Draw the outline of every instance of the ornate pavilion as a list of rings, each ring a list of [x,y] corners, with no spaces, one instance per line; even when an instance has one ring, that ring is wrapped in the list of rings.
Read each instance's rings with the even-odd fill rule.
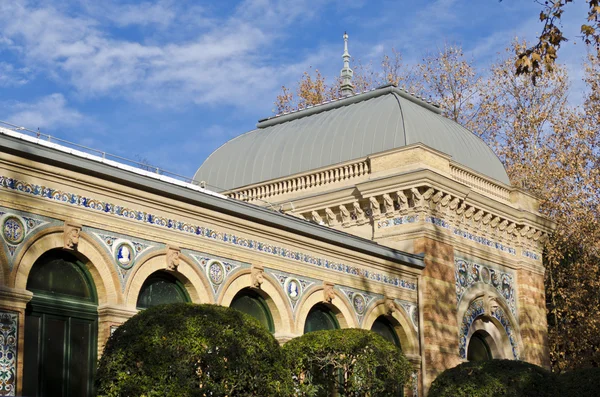
[[[555,225],[539,214],[537,198],[511,186],[501,162],[479,137],[442,115],[438,107],[393,85],[354,95],[346,47],[341,99],[259,121],[256,129],[225,143],[200,166],[191,184],[6,128],[0,128],[0,265],[0,333],[0,395],[55,396],[92,396],[94,366],[110,333],[139,310],[162,303],[186,301],[231,306],[256,317],[282,343],[312,330],[346,327],[372,329],[399,346],[415,367],[412,384],[406,386],[406,395],[424,395],[437,374],[464,361],[494,358],[519,359],[548,367],[542,245]]]

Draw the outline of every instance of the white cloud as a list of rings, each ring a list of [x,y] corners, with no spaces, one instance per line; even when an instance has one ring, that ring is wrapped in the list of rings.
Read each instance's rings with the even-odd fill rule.
[[[0,62],[0,87],[18,86],[25,84],[29,82],[30,78],[31,71],[27,68],[16,68],[12,65],[8,63],[4,62]]]
[[[278,85],[273,78],[277,69],[267,63],[268,50],[284,25],[301,16],[305,17],[314,13],[317,7],[309,7],[301,0],[290,5],[287,1],[248,0],[239,5],[233,14],[222,19],[217,26],[199,34],[189,41],[146,43],[111,37],[109,29],[87,15],[71,15],[50,5],[38,8],[29,7],[27,3],[17,1],[0,5],[0,23],[3,27],[0,39],[10,40],[18,47],[26,65],[40,69],[60,80],[68,82],[81,94],[88,96],[107,95],[130,98],[159,106],[177,106],[188,103],[213,103],[249,106],[268,96]],[[167,1],[154,4],[144,3],[124,7],[118,17],[107,16],[122,25],[132,24],[171,23],[174,18]]]
[[[29,103],[25,103],[21,102],[0,104],[0,112],[2,109],[4,114],[9,114],[6,118],[10,123],[17,125],[25,126],[29,128],[53,128],[73,126],[78,125],[84,121],[84,116],[76,110],[68,106],[66,100],[62,94],[55,93],[50,95],[43,97],[36,101]]]

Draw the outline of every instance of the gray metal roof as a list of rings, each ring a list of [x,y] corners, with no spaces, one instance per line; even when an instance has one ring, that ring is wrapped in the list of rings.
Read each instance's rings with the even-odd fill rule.
[[[457,162],[494,179],[509,184],[509,180],[501,161],[480,138],[455,122],[442,116],[439,109],[393,86],[388,86],[379,89],[259,122],[256,129],[230,140],[210,155],[200,167],[193,178],[197,181],[203,180],[221,190],[227,190],[327,166],[417,143],[422,143],[449,155]]]

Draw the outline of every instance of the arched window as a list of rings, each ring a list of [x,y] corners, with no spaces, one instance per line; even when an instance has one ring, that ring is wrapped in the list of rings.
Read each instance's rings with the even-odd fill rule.
[[[304,334],[305,333],[316,331],[325,330],[338,329],[339,325],[335,315],[331,309],[327,306],[323,304],[316,304],[310,311],[306,319],[304,330]]]
[[[174,277],[166,272],[158,271],[149,276],[143,284],[138,297],[137,306],[139,309],[143,309],[163,304],[177,303],[184,302],[189,302],[190,300],[184,286]]]
[[[271,332],[274,332],[274,327],[272,317],[269,309],[263,297],[256,292],[249,289],[244,289],[236,294],[230,305],[231,308],[238,310],[251,316],[257,320]]]
[[[23,368],[23,395],[74,396],[93,396],[93,383],[97,352],[97,298],[92,276],[88,273],[86,265],[70,252],[58,249],[45,252],[33,265],[28,276],[27,289],[33,292],[33,298],[27,305],[25,313]]]
[[[385,315],[377,317],[370,330],[380,335],[385,339],[392,343],[398,347],[401,348],[400,340],[399,339],[392,323]]]
[[[493,359],[490,348],[486,340],[486,335],[481,331],[477,331],[471,336],[468,347],[467,358],[470,361],[481,361]]]

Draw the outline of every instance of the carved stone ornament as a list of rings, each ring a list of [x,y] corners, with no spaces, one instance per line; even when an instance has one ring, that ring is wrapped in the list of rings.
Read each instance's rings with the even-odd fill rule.
[[[351,221],[351,215],[349,211],[345,206],[346,205],[340,205],[339,207],[341,216],[342,218],[342,222],[345,226],[346,225]]]
[[[364,223],[366,222],[366,218],[364,210],[360,207],[360,205],[358,201],[353,202],[353,206],[356,216],[358,222],[360,223]]]
[[[332,226],[336,224],[337,222],[336,216],[334,212],[329,208],[327,208],[325,209],[327,221],[330,226]]]
[[[65,220],[64,227],[64,231],[63,235],[64,239],[64,248],[71,250],[77,250],[78,245],[82,226],[78,224],[66,221]]]
[[[325,283],[324,285],[323,294],[323,301],[330,304],[335,297],[334,287],[334,284],[329,283]]]
[[[389,298],[386,298],[385,303],[385,305],[386,311],[388,315],[392,315],[397,309],[393,299]]]
[[[404,212],[409,209],[408,199],[406,195],[405,195],[403,191],[400,190],[396,192],[396,194],[398,199],[399,207],[400,211]]]
[[[369,200],[370,206],[373,218],[379,218],[381,214],[380,209],[380,204],[376,198],[376,197],[373,196],[369,198]]]
[[[168,245],[170,246],[167,246],[166,261],[166,268],[169,270],[173,271],[177,271],[178,267],[180,263],[180,250],[178,247],[172,246]]]
[[[260,266],[256,265],[253,265],[251,269],[251,286],[255,288],[261,288],[261,286],[264,282],[264,268]]]
[[[321,217],[316,211],[312,211],[311,214],[312,220],[318,224],[322,224],[324,223]]]
[[[394,205],[393,200],[388,193],[383,195],[384,206],[386,213],[386,214],[390,214],[394,212]]]
[[[498,302],[495,297],[494,297],[490,295],[486,295],[484,298],[484,306],[485,314],[489,316],[493,316],[493,315],[499,306]]]

